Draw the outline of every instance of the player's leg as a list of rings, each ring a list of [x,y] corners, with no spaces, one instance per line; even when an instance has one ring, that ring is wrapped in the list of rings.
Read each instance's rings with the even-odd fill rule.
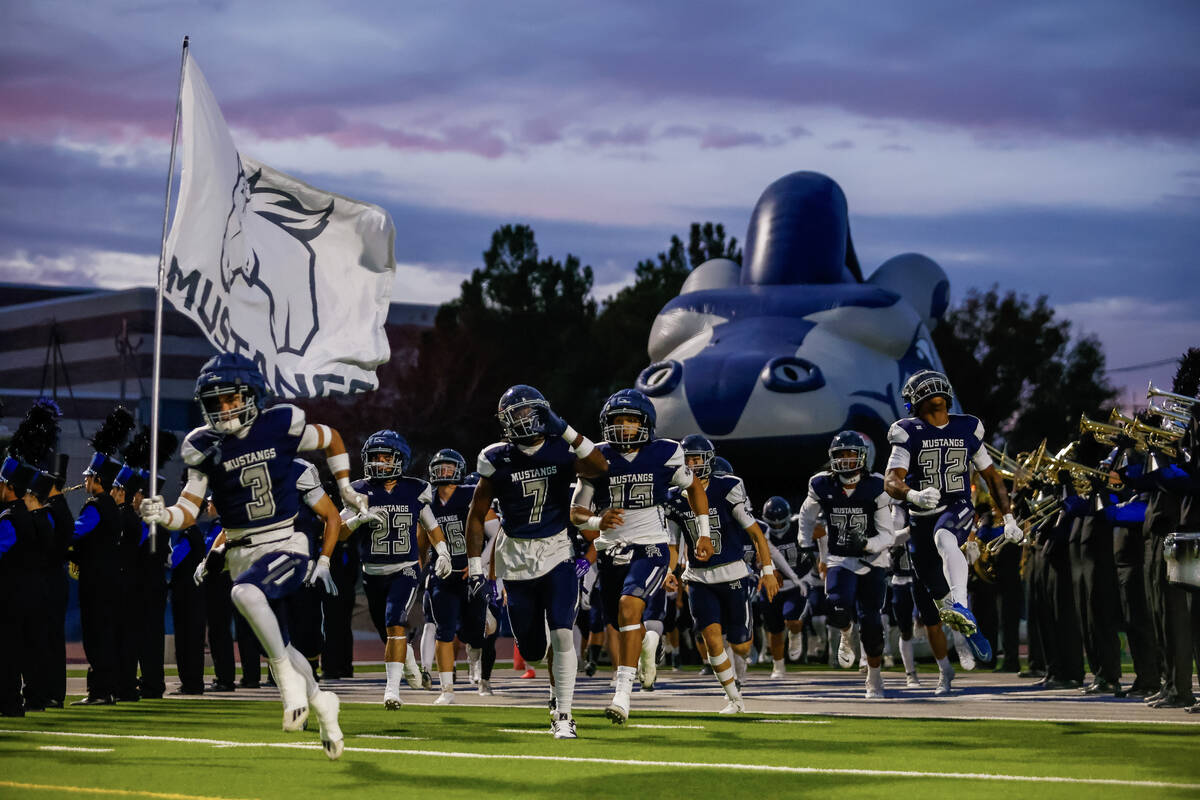
[[[899,649],[903,668],[905,672],[907,688],[917,688],[920,684],[916,669],[913,641],[914,623],[914,609],[912,583],[904,584],[896,584],[891,587],[892,602],[891,606],[896,624],[899,629]]]
[[[782,679],[786,674],[784,637],[786,626],[783,616],[783,607],[785,591],[777,593],[773,600],[763,605],[763,623],[767,632],[768,644],[772,661],[771,679]]]
[[[400,708],[399,685],[404,676],[406,665],[412,650],[408,637],[407,621],[419,588],[415,570],[408,568],[387,576],[384,617],[388,640],[385,649],[385,668],[387,680],[384,702],[385,708],[393,710]]]
[[[951,693],[954,671],[948,657],[948,643],[942,627],[940,612],[935,601],[929,592],[918,579],[911,584],[913,598],[918,620],[925,627],[929,644],[939,669],[939,681],[934,695],[946,695]]]
[[[666,590],[661,586],[648,596],[642,616],[642,623],[645,629],[638,664],[638,677],[643,691],[653,691],[657,675],[659,645],[665,633],[668,603]]]
[[[433,580],[429,591],[432,622],[435,628],[436,656],[439,678],[440,693],[434,704],[443,705],[452,703],[454,699],[454,640],[459,627],[464,597],[456,590],[456,585],[465,587],[461,580]]]
[[[733,586],[727,583],[715,586],[723,636],[730,643],[724,653],[726,660],[734,669],[734,681],[732,685],[738,693],[737,697],[730,696],[730,702],[719,712],[725,714],[739,713],[745,710],[738,680],[735,658],[746,659],[752,646],[753,624],[752,597],[753,587],[744,582]],[[706,633],[705,639],[710,653],[719,652],[723,645],[715,642],[710,633]],[[723,675],[724,671],[713,664],[714,671],[729,693]]]
[[[573,622],[578,612],[579,596],[579,584],[572,562],[568,561],[558,565],[547,574],[539,578],[545,624],[549,629],[551,670],[556,713],[555,723],[552,727],[556,738],[575,738],[575,728],[572,713],[574,692],[578,669],[578,657],[575,650],[572,632]]]
[[[827,620],[828,625],[840,631],[841,635],[837,654],[839,666],[843,668],[853,667],[856,657],[851,641],[851,628],[855,605],[858,576],[851,570],[841,566],[830,566],[826,576]]]
[[[866,655],[867,676],[866,681],[866,699],[882,699],[884,695],[883,683],[881,671],[884,636],[884,628],[882,622],[882,612],[886,597],[886,574],[882,568],[872,567],[866,574],[859,577],[856,595],[856,613],[859,621],[861,643]]]
[[[803,642],[802,638],[803,624],[801,619],[806,603],[806,599],[800,587],[795,587],[784,592],[780,610],[788,642],[788,655],[794,662],[799,660],[803,652]]]

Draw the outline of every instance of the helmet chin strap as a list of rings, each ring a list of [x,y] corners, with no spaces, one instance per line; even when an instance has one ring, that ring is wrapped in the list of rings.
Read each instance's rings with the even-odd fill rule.
[[[857,470],[850,473],[846,473],[838,472],[837,477],[844,487],[845,486],[856,484],[860,478],[860,471]]]

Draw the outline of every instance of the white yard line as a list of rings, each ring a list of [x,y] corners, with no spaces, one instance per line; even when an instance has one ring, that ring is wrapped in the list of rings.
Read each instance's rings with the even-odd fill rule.
[[[655,724],[627,724],[622,727],[645,729],[681,729],[704,730],[706,726],[698,725],[677,725]]]
[[[49,751],[78,752],[85,752],[96,753],[113,752],[113,748],[100,748],[80,747],[64,746],[42,745],[37,747],[38,750]]]
[[[535,755],[526,753],[490,754],[451,751],[358,747],[345,747],[346,752],[352,752],[476,760],[525,760],[622,766],[642,766],[672,768],[706,769],[784,774],[808,774],[992,781],[1027,783],[1044,783],[1200,790],[1200,783],[1182,783],[1159,781],[1020,775],[1000,773],[928,772],[909,770],[826,768],[780,765],[709,762],[663,761],[654,760]],[[195,738],[54,731],[8,730],[0,729],[0,734],[49,735],[119,740],[163,741],[231,746],[321,750],[321,744],[301,742],[238,742]],[[190,796],[143,793],[130,793],[142,796],[173,798],[190,798]],[[530,729],[499,729],[519,733],[551,733]]]
[[[104,795],[146,798],[154,798],[158,800],[231,800],[226,798],[197,795],[191,795],[175,793],[164,793],[134,790],[110,789],[69,785],[53,785],[26,783],[0,780],[0,787],[12,788],[26,790],[36,790],[51,791],[59,793]]]
[[[832,724],[832,721],[828,720],[808,720],[806,719],[796,720],[768,719],[758,720],[761,723],[784,724]]]

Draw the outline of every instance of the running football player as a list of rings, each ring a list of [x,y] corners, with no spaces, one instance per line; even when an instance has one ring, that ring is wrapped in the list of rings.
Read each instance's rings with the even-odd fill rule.
[[[366,499],[367,510],[347,516],[342,538],[357,537],[369,610],[375,626],[385,640],[385,673],[384,708],[391,710],[400,709],[399,684],[403,678],[408,646],[405,624],[419,588],[421,573],[418,528],[423,529],[437,555],[434,568],[436,577],[447,578],[453,569],[451,553],[431,506],[433,497],[429,483],[403,474],[411,459],[411,450],[405,438],[393,430],[380,430],[367,437],[362,449],[364,478],[350,485]]]
[[[824,517],[825,535],[817,539],[826,567],[827,618],[829,623],[842,631],[838,659],[842,666],[852,666],[855,658],[850,635],[851,621],[858,620],[862,645],[867,655],[866,699],[882,699],[884,695],[881,667],[883,646],[882,611],[885,601],[888,548],[893,544],[892,501],[885,490],[883,476],[866,471],[868,444],[861,435],[853,431],[842,431],[833,438],[829,448],[830,470],[817,473],[809,482],[808,493],[800,512],[799,526],[802,542],[812,542],[818,517]]]
[[[636,389],[623,389],[608,398],[599,416],[605,441],[596,446],[608,462],[607,478],[595,481],[580,479],[572,501],[572,520],[586,536],[604,537],[605,548],[597,545],[597,563],[606,619],[615,620],[618,637],[614,697],[604,713],[616,725],[628,719],[633,684],[641,661],[644,689],[653,687],[658,642],[662,634],[666,590],[678,588],[673,572],[679,553],[671,543],[662,508],[672,486],[685,492],[690,509],[707,517],[707,500],[700,482],[685,465],[682,446],[674,440],[655,438],[656,411],[648,398]],[[615,511],[608,519],[617,523],[606,526],[604,514]]]
[[[551,728],[555,738],[577,738],[571,711],[578,665],[572,631],[577,612],[579,589],[573,545],[568,535],[571,488],[576,477],[597,478],[607,471],[608,463],[592,442],[558,416],[538,389],[523,384],[510,387],[499,400],[497,416],[505,440],[483,449],[476,465],[480,476],[468,513],[467,546],[470,592],[473,597],[484,590],[485,577],[482,559],[486,517],[493,501],[497,499],[504,535],[496,538],[494,560],[496,576],[504,582],[509,618],[520,651],[527,660],[542,660],[551,652],[552,697],[551,702]]]
[[[323,450],[344,502],[352,508],[365,509],[365,498],[349,484],[349,458],[337,431],[325,425],[307,423],[303,410],[285,403],[266,408],[267,384],[254,362],[242,355],[226,353],[212,357],[201,370],[194,393],[206,423],[188,434],[181,449],[189,480],[175,504],[167,507],[159,494],[143,501],[139,510],[144,520],[176,530],[192,526],[208,491],[222,522],[226,565],[233,579],[231,600],[250,624],[267,656],[284,704],[283,730],[298,731],[304,727],[311,707],[318,717],[323,750],[333,760],[343,752],[343,736],[338,723],[338,695],[320,690],[307,660],[289,641],[276,611],[282,599],[300,587],[309,571],[308,540],[293,527],[300,501],[293,461],[298,452]],[[326,528],[322,550],[309,579],[329,584],[329,559],[338,541],[338,529],[330,525]]]
[[[667,507],[668,520],[673,535],[685,542],[688,564],[682,576],[688,587],[690,607],[696,631],[705,644],[708,660],[729,701],[720,713],[733,714],[745,711],[745,704],[737,684],[731,654],[725,650],[724,638],[728,638],[731,651],[743,657],[748,656],[752,642],[751,598],[756,591],[765,591],[768,601],[773,601],[779,586],[765,537],[754,519],[742,480],[733,474],[712,475],[715,449],[707,438],[699,434],[691,434],[681,441],[686,464],[701,482],[707,498],[707,515],[696,515],[681,490],[672,490]],[[761,574],[756,586],[751,584],[743,550],[748,537],[754,542]]]
[[[886,471],[887,494],[904,503],[909,510],[912,563],[917,577],[938,605],[941,620],[967,637],[967,641],[977,660],[991,661],[991,647],[967,605],[968,561],[960,548],[967,540],[975,516],[970,496],[972,466],[983,476],[1003,516],[1004,534],[1012,543],[1020,541],[1024,534],[1013,517],[1005,488],[984,445],[984,427],[977,417],[949,412],[954,393],[947,377],[938,371],[922,370],[909,377],[901,392],[911,416],[893,423],[887,435],[892,448]]]
[[[764,617],[773,664],[771,678],[778,679],[786,675],[784,631],[790,641],[793,661],[799,660],[803,624],[802,617],[806,604],[805,591],[802,585],[802,577],[812,566],[807,551],[800,547],[799,526],[786,499],[774,495],[765,502],[762,511],[762,527],[766,533],[773,560],[782,579],[780,590],[766,607]]]

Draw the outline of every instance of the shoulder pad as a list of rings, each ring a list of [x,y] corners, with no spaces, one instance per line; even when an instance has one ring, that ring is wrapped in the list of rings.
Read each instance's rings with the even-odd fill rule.
[[[204,459],[204,454],[211,446],[217,437],[207,426],[201,426],[188,433],[181,447],[181,457],[186,465],[196,468]]]
[[[903,444],[908,441],[910,434],[906,427],[903,423],[908,420],[898,420],[889,427],[887,438],[889,443],[898,445]]]

